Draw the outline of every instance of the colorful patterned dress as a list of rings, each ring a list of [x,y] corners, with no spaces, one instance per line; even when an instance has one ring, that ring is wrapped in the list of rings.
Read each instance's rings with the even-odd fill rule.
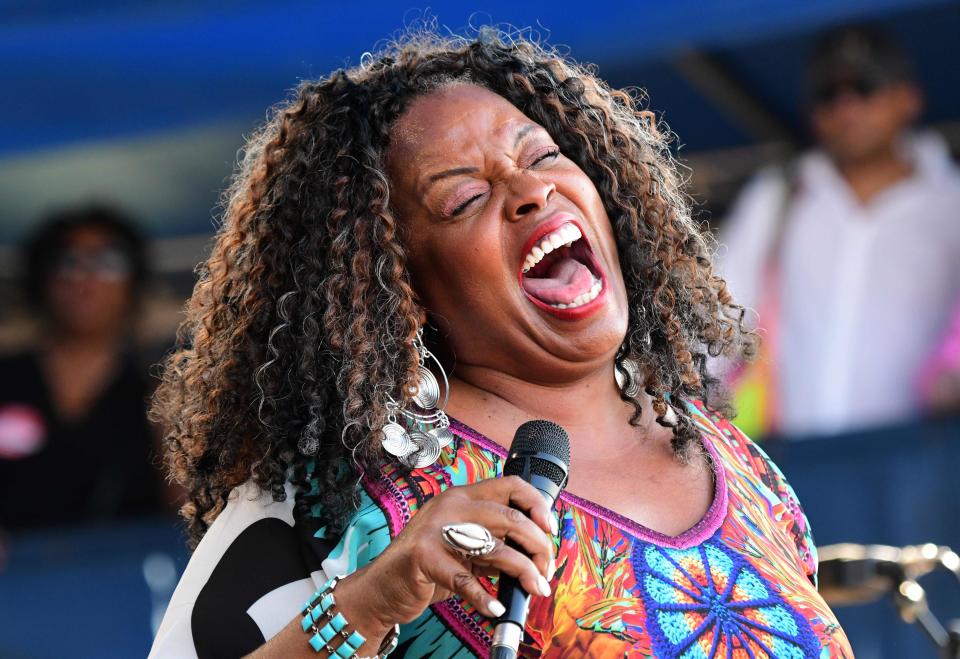
[[[550,598],[533,597],[521,657],[729,658],[733,659],[854,657],[848,642],[834,615],[816,591],[816,554],[807,521],[782,473],[757,446],[728,422],[697,404],[689,405],[713,465],[715,489],[713,503],[699,524],[677,537],[664,536],[567,492],[556,502],[561,534],[555,540],[557,567]],[[451,426],[457,439],[433,466],[413,471],[408,478],[392,467],[364,481],[360,507],[342,537],[326,538],[325,530],[290,521],[300,542],[311,544],[303,568],[310,576],[299,590],[288,583],[275,591],[296,591],[304,600],[327,575],[349,573],[377,557],[427,500],[451,486],[464,485],[500,475],[507,450],[456,421]],[[491,621],[456,597],[431,606],[419,619],[401,628],[401,644],[393,656],[438,658],[487,656],[492,630]],[[216,575],[208,576],[191,610],[193,644],[199,657],[208,654],[198,649],[216,635],[205,625],[198,630],[200,600],[224,602],[223,590],[203,596]],[[294,617],[299,599],[270,622],[251,614],[264,595],[248,609],[266,640]],[[164,621],[152,656],[174,656],[163,651],[164,625],[173,640],[175,624]],[[209,623],[224,619],[224,610],[219,606]],[[247,651],[264,641],[252,638],[251,645]],[[496,587],[483,579],[491,593]],[[271,611],[281,602],[276,596]]]

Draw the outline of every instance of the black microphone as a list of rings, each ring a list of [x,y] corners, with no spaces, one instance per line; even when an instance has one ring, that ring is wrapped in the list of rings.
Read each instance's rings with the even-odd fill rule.
[[[535,420],[524,423],[517,430],[503,472],[505,476],[516,475],[534,486],[552,507],[568,480],[570,450],[568,434],[560,425],[544,420]],[[505,613],[497,620],[492,641],[490,659],[514,659],[517,655],[519,646],[523,637],[530,596],[513,576],[501,576],[498,588],[498,600],[505,606]],[[518,546],[509,541],[509,546],[522,551]]]

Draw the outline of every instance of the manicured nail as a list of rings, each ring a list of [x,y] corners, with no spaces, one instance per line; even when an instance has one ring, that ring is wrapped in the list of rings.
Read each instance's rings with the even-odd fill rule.
[[[548,582],[552,581],[555,574],[556,566],[555,559],[551,559],[549,562],[547,576],[546,578]]]
[[[550,514],[549,519],[551,531],[553,536],[558,536],[559,534],[558,522],[556,517],[552,514]]]
[[[502,616],[506,611],[505,607],[502,603],[497,600],[491,600],[488,604],[488,608],[491,613],[493,617],[498,618]]]
[[[550,596],[551,592],[550,586],[546,579],[542,576],[538,574],[538,589],[541,595],[545,597]]]

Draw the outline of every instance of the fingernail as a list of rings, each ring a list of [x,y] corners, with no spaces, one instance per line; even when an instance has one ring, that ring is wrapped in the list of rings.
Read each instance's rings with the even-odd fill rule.
[[[546,579],[541,575],[538,575],[538,589],[541,595],[545,597],[550,596],[551,592],[550,586]]]
[[[556,567],[554,559],[551,559],[548,566],[547,579],[548,582],[552,581],[555,574]]]
[[[552,535],[557,536],[559,535],[559,530],[557,518],[552,514],[550,514],[549,519]]]
[[[495,618],[501,617],[506,611],[505,607],[502,603],[497,600],[491,600],[488,605],[488,609]]]

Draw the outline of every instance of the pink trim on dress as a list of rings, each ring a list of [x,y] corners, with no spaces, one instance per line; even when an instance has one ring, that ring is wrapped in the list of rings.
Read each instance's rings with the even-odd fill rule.
[[[677,536],[668,536],[648,528],[605,507],[567,492],[561,493],[561,498],[591,515],[603,520],[644,541],[680,550],[699,544],[713,535],[722,523],[727,511],[728,497],[725,473],[716,450],[704,433],[700,440],[710,454],[714,472],[714,498],[704,518],[690,529]],[[483,656],[490,650],[490,635],[454,597],[431,605],[433,613],[477,656]],[[391,478],[382,472],[375,477],[363,476],[364,486],[370,496],[386,514],[392,538],[397,536],[411,519],[410,509],[404,496]],[[509,454],[507,449],[461,422],[451,418],[451,430],[457,435],[503,458]],[[449,487],[451,482],[446,472],[441,470]]]
[[[455,598],[450,598],[431,605],[433,612],[461,641],[467,645],[472,653],[478,657],[487,656],[490,650],[491,642],[491,637],[462,606]]]
[[[484,656],[489,652],[490,636],[455,599],[451,598],[431,605],[431,609],[447,628],[477,656]],[[410,509],[404,496],[392,479],[380,471],[376,477],[363,476],[363,485],[369,495],[385,514],[387,518],[391,538],[395,538],[411,519]]]
[[[379,470],[375,478],[363,473],[362,482],[364,487],[371,498],[383,511],[386,515],[390,533],[392,538],[399,534],[409,521],[411,516],[406,500],[390,478]]]
[[[712,502],[704,516],[696,525],[676,536],[670,536],[653,530],[601,505],[565,491],[561,493],[560,498],[584,510],[589,514],[613,525],[643,541],[675,549],[684,549],[698,545],[713,535],[720,527],[726,515],[728,506],[728,492],[724,468],[714,447],[706,434],[700,434],[701,442],[710,455],[714,476],[714,494]],[[475,430],[456,420],[451,418],[451,431],[505,459],[508,454],[508,450]]]

